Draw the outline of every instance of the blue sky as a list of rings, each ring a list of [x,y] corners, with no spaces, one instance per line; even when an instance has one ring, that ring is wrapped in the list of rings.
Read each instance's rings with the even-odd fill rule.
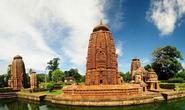
[[[1,45],[0,54],[0,74],[5,73],[7,68],[7,65],[11,63],[13,56],[18,54],[22,56],[27,69],[31,68],[35,69],[38,73],[44,72],[48,61],[55,57],[60,57],[60,68],[63,70],[67,70],[71,68],[78,68],[81,73],[85,75],[85,68],[87,52],[88,40],[93,28],[98,24],[100,19],[103,18],[103,22],[108,25],[112,32],[118,54],[119,70],[125,72],[130,70],[130,65],[132,58],[136,57],[141,59],[143,66],[151,62],[152,60],[151,53],[155,48],[167,45],[171,45],[177,47],[182,52],[184,59],[185,49],[183,43],[185,40],[185,0],[107,0],[54,0],[46,2],[45,0],[28,0],[26,1],[22,0],[2,1],[0,3],[0,47]],[[184,67],[185,65],[185,61],[181,61]]]
[[[173,31],[171,32],[167,32],[167,34],[160,34],[164,31],[162,29],[160,30],[151,20],[150,16],[147,15],[147,13],[151,13],[149,10],[152,8],[151,5],[152,4],[150,0],[125,0],[123,1],[112,1],[113,3],[111,4],[117,4],[112,6],[111,7],[111,8],[106,11],[106,14],[109,20],[109,26],[114,25],[115,21],[115,18],[112,13],[117,13],[123,16],[118,16],[121,17],[117,19],[121,20],[116,22],[120,22],[121,26],[117,29],[118,28],[111,28],[116,42],[117,43],[121,42],[122,44],[122,49],[121,47],[122,54],[119,58],[119,63],[121,71],[127,71],[130,69],[130,65],[131,59],[135,57],[140,58],[143,64],[143,66],[151,62],[152,60],[151,54],[154,49],[160,47],[167,45],[171,45],[177,47],[182,53],[184,58],[185,48],[183,44],[185,40],[185,29],[184,14],[183,12],[182,17],[178,18],[178,19],[174,25],[175,27]],[[171,28],[170,27],[174,24],[170,24],[169,27],[166,26],[166,28]],[[185,3],[184,2],[183,7],[185,7]],[[155,20],[160,20],[160,18],[159,18]],[[162,1],[160,2],[164,2],[166,1]],[[167,18],[165,19],[169,19],[171,18]]]

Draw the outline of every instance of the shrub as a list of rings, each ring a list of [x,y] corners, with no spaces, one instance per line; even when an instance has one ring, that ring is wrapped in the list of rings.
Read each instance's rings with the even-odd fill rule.
[[[54,89],[61,89],[62,88],[61,84],[54,84]]]
[[[47,86],[48,91],[51,92],[54,88],[54,84],[53,83],[49,83]]]
[[[185,82],[183,79],[184,78],[178,77],[180,78],[172,78],[167,81],[169,83],[181,83]]]
[[[40,83],[39,86],[39,88],[45,88],[46,89],[48,84],[50,83]]]

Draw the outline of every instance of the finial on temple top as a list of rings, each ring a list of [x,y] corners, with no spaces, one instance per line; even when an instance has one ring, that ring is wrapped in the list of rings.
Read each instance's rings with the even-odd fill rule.
[[[102,21],[102,17],[100,20],[100,25],[103,25]]]

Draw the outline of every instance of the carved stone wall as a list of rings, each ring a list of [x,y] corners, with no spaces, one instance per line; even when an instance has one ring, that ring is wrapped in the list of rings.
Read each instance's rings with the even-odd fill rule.
[[[93,32],[90,37],[89,42],[88,51],[86,67],[86,77],[85,84],[88,85],[99,85],[101,84],[106,85],[110,84],[111,85],[119,84],[120,81],[118,81],[119,79],[118,70],[117,57],[115,46],[112,36],[112,35],[107,26],[100,24],[93,29]]]

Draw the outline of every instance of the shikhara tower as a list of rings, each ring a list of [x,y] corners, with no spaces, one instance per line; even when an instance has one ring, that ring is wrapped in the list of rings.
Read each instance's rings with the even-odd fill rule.
[[[11,71],[10,85],[13,89],[14,90],[21,90],[19,89],[23,88],[23,79],[24,81],[23,77],[25,73],[25,66],[21,56],[18,55],[14,57],[12,62]]]
[[[107,26],[102,24],[102,22],[100,22],[100,24],[96,26],[93,30],[93,34],[92,32],[89,41],[88,51],[86,69],[86,77],[85,84],[88,85],[101,85],[99,84],[108,85],[113,85],[121,83],[119,81],[119,80],[117,57],[115,46],[112,36],[112,34]]]

